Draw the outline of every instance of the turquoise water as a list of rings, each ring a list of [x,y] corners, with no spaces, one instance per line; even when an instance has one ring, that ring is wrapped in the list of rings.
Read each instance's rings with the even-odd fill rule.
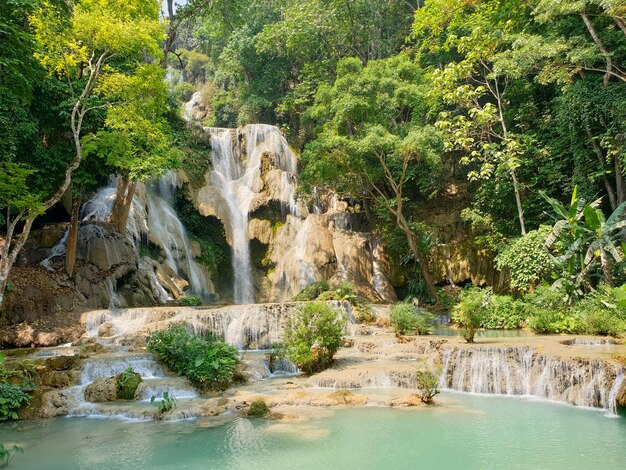
[[[487,397],[445,393],[438,407],[413,409],[365,408],[333,410],[313,409],[305,422],[291,423],[280,421],[250,420],[233,417],[220,426],[207,419],[177,422],[131,422],[82,418],[62,418],[49,421],[0,425],[0,442],[18,442],[24,447],[24,455],[17,455],[9,468],[53,470],[88,469],[335,469],[624,469],[626,464],[626,418],[609,418],[597,411],[504,397]],[[294,409],[297,413],[309,410]]]

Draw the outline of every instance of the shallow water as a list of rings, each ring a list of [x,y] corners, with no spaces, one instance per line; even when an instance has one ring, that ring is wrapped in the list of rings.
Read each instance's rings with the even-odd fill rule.
[[[46,421],[0,425],[0,443],[16,442],[24,447],[24,454],[16,456],[10,468],[21,469],[201,469],[357,469],[401,468],[454,469],[622,469],[626,460],[626,418],[608,418],[601,412],[547,403],[501,397],[487,397],[445,392],[439,399],[440,406],[415,409],[363,408],[330,410],[293,408],[291,412],[306,415],[302,422],[251,420],[235,417],[204,419],[175,422],[142,422],[81,418],[62,418]]]

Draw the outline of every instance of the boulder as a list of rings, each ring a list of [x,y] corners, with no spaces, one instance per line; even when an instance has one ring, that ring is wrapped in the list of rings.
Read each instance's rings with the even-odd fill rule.
[[[115,401],[117,398],[117,385],[115,377],[100,377],[86,387],[84,393],[84,397],[86,401],[94,403],[102,402]]]

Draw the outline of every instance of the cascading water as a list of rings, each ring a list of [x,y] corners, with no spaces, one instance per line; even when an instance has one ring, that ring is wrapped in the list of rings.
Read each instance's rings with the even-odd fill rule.
[[[295,176],[297,169],[297,160],[280,131],[274,126],[259,124],[245,126],[241,132],[235,129],[207,128],[211,138],[211,154],[212,166],[211,181],[220,198],[220,207],[217,211],[226,228],[232,246],[232,264],[234,275],[234,299],[236,303],[253,303],[255,298],[248,229],[251,206],[255,196],[262,187],[261,168],[263,155],[269,155],[276,160],[274,164],[280,172],[276,197],[291,215],[300,217],[300,211],[295,200]],[[245,152],[242,151],[241,139],[245,140]]]
[[[160,178],[157,183],[149,186],[146,197],[148,216],[147,220],[148,226],[149,238],[162,249],[165,257],[165,264],[175,272],[184,272],[189,282],[191,293],[198,295],[207,301],[210,296],[209,282],[201,268],[193,259],[189,244],[189,240],[184,227],[173,207],[173,196],[176,186],[176,176],[170,171]]]

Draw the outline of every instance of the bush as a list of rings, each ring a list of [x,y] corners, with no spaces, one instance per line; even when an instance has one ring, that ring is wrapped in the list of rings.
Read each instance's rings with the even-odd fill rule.
[[[148,350],[157,354],[160,360],[172,370],[187,377],[197,386],[202,389],[224,390],[232,383],[234,372],[238,362],[238,353],[237,349],[213,338],[192,336],[183,324],[175,324],[162,331],[153,332],[148,336],[147,343]]]
[[[574,306],[574,314],[580,321],[582,330],[586,333],[590,334],[618,336],[626,330],[626,310],[623,300],[623,292],[622,288],[601,287],[600,289],[589,294]]]
[[[535,285],[547,277],[555,267],[553,259],[549,252],[544,247],[545,241],[552,231],[551,227],[547,226],[542,226],[537,230],[531,231],[525,236],[515,240],[508,245],[496,258],[496,265],[499,270],[507,270],[510,274],[510,284],[511,288],[519,292],[523,293],[533,289]]]
[[[156,406],[157,406],[157,413],[156,417],[161,418],[163,414],[171,411],[175,408],[176,404],[176,397],[169,395],[169,392],[165,391],[160,399],[155,395],[152,396],[150,402]]]
[[[339,310],[332,308],[325,303],[319,302],[310,302],[301,307],[294,315],[287,320],[285,327],[285,347],[286,355],[304,373],[309,374],[323,370],[332,363],[335,354],[341,345],[345,324],[345,320]]]
[[[535,332],[544,334],[557,333],[576,333],[582,331],[582,326],[578,318],[572,315],[566,302],[566,295],[563,291],[546,286],[539,286],[535,293],[525,297],[524,302],[524,307],[527,317],[527,324]]]
[[[485,318],[482,324],[483,328],[498,329],[516,329],[524,326],[526,318],[526,313],[523,301],[517,300],[509,296],[492,295],[489,300],[486,306],[487,310]]]
[[[261,399],[256,399],[251,403],[246,415],[249,417],[262,418],[268,415],[270,411],[266,403]]]
[[[415,334],[424,335],[429,333],[437,324],[437,317],[433,314],[423,309],[414,306],[408,303],[398,303],[393,306],[390,316],[391,323],[397,335]]]
[[[429,370],[418,370],[415,375],[417,387],[420,391],[420,397],[423,402],[428,404],[432,403],[434,396],[440,393],[439,387],[439,379],[436,374]]]
[[[117,399],[133,400],[137,389],[142,380],[141,376],[131,368],[129,368],[116,376]]]
[[[195,296],[188,296],[180,298],[177,302],[179,306],[198,306],[202,305],[203,302],[201,296],[197,296],[193,295]]]
[[[26,404],[30,401],[31,396],[23,390],[21,386],[8,383],[0,383],[0,421],[3,421],[11,419],[15,420],[19,419],[18,410],[20,407]]]
[[[372,323],[376,322],[377,318],[371,307],[367,305],[359,305],[357,306],[353,306],[353,318],[356,323]]]
[[[186,82],[181,82],[174,86],[172,93],[172,97],[177,101],[183,103],[188,102],[192,96],[195,91],[195,87],[191,84]]]
[[[463,328],[463,338],[469,343],[473,343],[476,332],[486,320],[488,313],[491,291],[487,289],[472,288],[466,290],[462,293],[460,302],[453,308],[452,319],[456,323]]]
[[[314,300],[321,294],[326,291],[330,290],[330,284],[326,281],[317,281],[307,287],[300,292],[294,299],[294,301],[310,301]]]
[[[323,292],[318,296],[316,300],[321,301],[346,301],[350,303],[354,306],[362,305],[364,303],[362,299],[355,293],[354,286],[348,283],[342,283],[338,288],[329,290]]]

